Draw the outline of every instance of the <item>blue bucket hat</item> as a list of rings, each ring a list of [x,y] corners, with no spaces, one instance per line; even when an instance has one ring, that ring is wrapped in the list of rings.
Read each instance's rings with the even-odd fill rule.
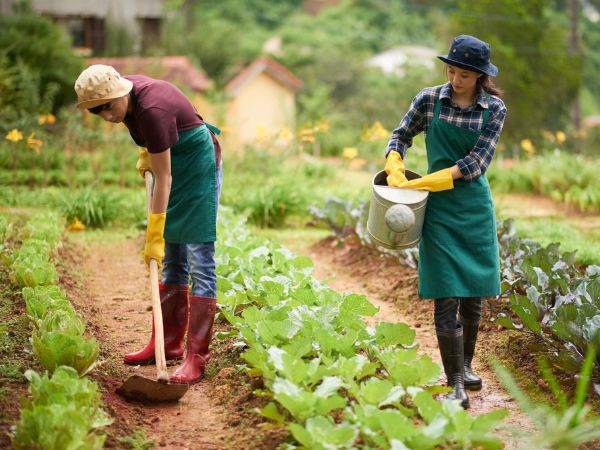
[[[448,64],[469,70],[485,74],[492,77],[496,77],[498,73],[498,68],[490,62],[490,45],[487,43],[469,35],[460,35],[453,39],[449,52],[447,56],[438,56],[439,59]]]

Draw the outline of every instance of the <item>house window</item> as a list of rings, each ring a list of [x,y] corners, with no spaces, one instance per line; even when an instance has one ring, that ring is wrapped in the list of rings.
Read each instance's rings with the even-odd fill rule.
[[[139,18],[140,27],[142,32],[142,47],[143,51],[147,51],[149,49],[158,45],[160,41],[161,33],[161,28],[162,20],[159,18]]]
[[[79,49],[87,49],[93,51],[94,53],[103,51],[105,47],[105,19],[96,17],[71,17],[53,17],[56,23],[60,25],[71,38],[72,46]]]

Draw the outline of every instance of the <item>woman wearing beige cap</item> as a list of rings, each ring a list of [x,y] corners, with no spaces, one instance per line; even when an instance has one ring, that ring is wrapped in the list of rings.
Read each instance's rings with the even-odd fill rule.
[[[171,381],[183,383],[198,381],[203,375],[210,355],[209,346],[216,307],[216,280],[214,254],[216,235],[216,220],[222,176],[221,165],[221,149],[215,135],[220,131],[205,122],[185,95],[172,84],[141,75],[121,76],[112,66],[92,65],[81,73],[75,84],[79,108],[98,115],[108,122],[125,124],[136,144],[141,147],[137,168],[143,177],[145,171],[152,171],[154,178],[154,189],[143,257],[148,265],[151,258],[163,266],[163,278],[160,289],[164,330],[166,359],[180,358],[184,355],[183,345],[184,335],[188,332],[186,359],[172,376]],[[154,329],[149,342],[142,350],[124,355],[125,364],[148,364],[154,362]],[[192,295],[188,296],[190,276],[192,280]]]

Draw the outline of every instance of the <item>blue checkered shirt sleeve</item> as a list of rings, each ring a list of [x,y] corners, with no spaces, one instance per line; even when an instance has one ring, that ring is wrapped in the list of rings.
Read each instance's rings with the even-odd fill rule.
[[[396,129],[393,130],[391,137],[387,146],[386,158],[390,151],[398,151],[403,159],[408,148],[412,146],[413,138],[421,132],[425,130],[427,123],[427,118],[428,106],[431,107],[431,89],[427,88],[418,93],[412,101],[408,111]]]
[[[482,131],[473,149],[469,154],[462,159],[456,162],[463,176],[465,181],[470,182],[475,180],[485,173],[493,157],[497,143],[501,133],[506,115],[507,110],[503,102],[498,97],[490,98],[490,103],[489,107],[490,111],[487,126]]]

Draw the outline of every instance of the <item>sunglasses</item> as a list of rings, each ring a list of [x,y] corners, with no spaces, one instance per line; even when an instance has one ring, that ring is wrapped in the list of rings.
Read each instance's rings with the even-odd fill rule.
[[[92,108],[87,109],[90,113],[98,115],[104,111],[110,110],[112,107],[112,101]]]

